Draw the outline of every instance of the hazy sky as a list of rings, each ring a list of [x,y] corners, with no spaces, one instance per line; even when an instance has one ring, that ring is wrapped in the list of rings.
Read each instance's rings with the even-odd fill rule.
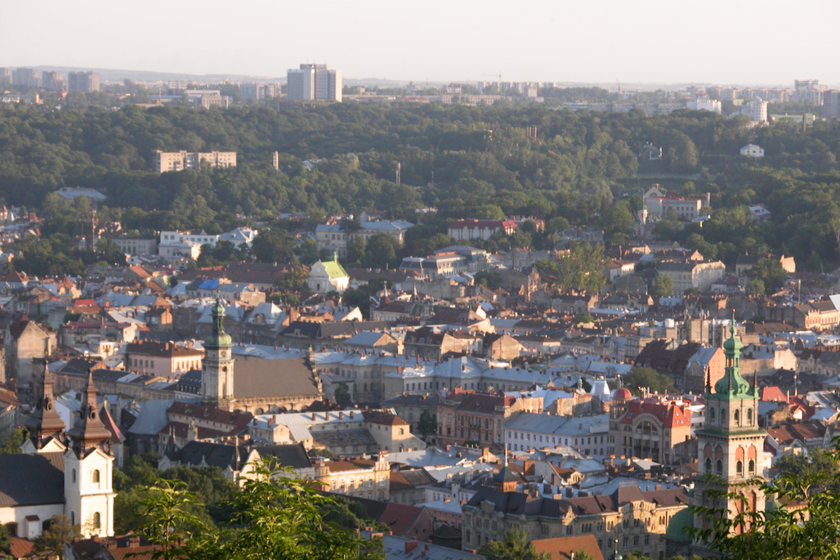
[[[0,66],[50,65],[195,73],[219,73],[284,76],[286,69],[306,61],[326,62],[349,78],[381,78],[418,81],[489,80],[501,72],[505,81],[638,82],[656,83],[697,82],[792,85],[795,78],[818,78],[822,83],[840,85],[840,34],[837,30],[840,0],[767,0],[760,2],[741,0],[479,0],[307,0],[144,0],[135,2],[122,0],[0,0]]]

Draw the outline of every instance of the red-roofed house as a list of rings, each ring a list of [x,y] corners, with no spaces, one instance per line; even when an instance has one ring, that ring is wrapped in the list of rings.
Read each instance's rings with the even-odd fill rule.
[[[691,434],[691,411],[685,403],[669,400],[665,398],[649,398],[647,399],[636,399],[623,404],[614,405],[611,410],[610,429],[610,454],[647,459],[666,464],[676,460],[674,447],[688,440]]]

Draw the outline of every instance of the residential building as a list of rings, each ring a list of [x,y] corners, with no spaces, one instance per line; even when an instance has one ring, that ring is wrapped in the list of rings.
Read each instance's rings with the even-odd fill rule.
[[[317,465],[315,478],[322,486],[325,491],[351,496],[381,501],[388,501],[390,497],[390,464],[387,459],[387,452],[382,452],[374,459],[359,458],[331,460],[322,458]]]
[[[722,106],[721,101],[709,99],[698,99],[694,101],[689,101],[686,105],[687,109],[696,111],[703,110],[714,112],[721,114],[722,110]]]
[[[100,91],[100,75],[96,72],[89,71],[87,72],[69,72],[68,77],[68,91],[73,92],[90,93]]]
[[[248,100],[263,101],[267,99],[277,97],[277,84],[248,83],[244,83],[239,86],[241,95],[243,99]]]
[[[807,79],[805,80],[795,80],[795,90],[793,96],[793,101],[803,101],[812,103],[815,105],[823,105],[823,95],[827,90],[827,86],[823,85],[819,85],[819,80],[813,79]]]
[[[740,113],[749,117],[753,123],[766,123],[768,120],[767,110],[768,102],[759,99],[745,103],[741,106]]]
[[[369,220],[367,215],[362,213],[357,228],[351,228],[333,219],[330,223],[316,225],[315,233],[316,247],[319,251],[325,249],[331,252],[337,252],[340,258],[346,257],[348,244],[352,239],[361,238],[367,243],[371,236],[384,233],[392,236],[401,246],[404,242],[405,232],[415,224],[402,220],[387,221],[383,220]]]
[[[343,83],[341,70],[334,69],[330,70],[326,64],[301,64],[299,69],[288,69],[287,74],[286,96],[289,101],[331,101],[342,102]]]
[[[38,73],[38,71],[30,68],[16,68],[12,73],[12,85],[21,88],[39,88],[41,85],[41,79]]]
[[[764,149],[757,145],[753,144],[749,144],[744,146],[740,150],[740,155],[747,156],[755,158],[764,158]]]
[[[686,290],[698,290],[705,293],[711,289],[712,284],[720,280],[725,274],[725,265],[719,261],[688,261],[686,262],[665,262],[660,264],[657,269],[659,275],[667,276],[671,278],[674,295],[679,296],[684,294]]]
[[[605,456],[609,454],[610,442],[608,415],[581,417],[552,416],[540,413],[531,413],[523,412],[508,419],[504,424],[506,450],[513,452],[563,446],[570,447],[588,456],[593,455]]]
[[[7,326],[3,342],[4,347],[6,374],[6,380],[14,379],[19,386],[29,386],[33,378],[33,367],[42,360],[51,354],[57,343],[56,333],[47,327],[29,319],[25,314],[10,322]]]
[[[171,343],[162,343],[151,341],[129,343],[126,348],[125,363],[127,370],[164,377],[179,377],[189,371],[202,369],[204,352],[187,346]]]
[[[184,150],[177,152],[165,152],[158,150],[156,154],[155,168],[159,173],[189,169],[199,170],[202,164],[206,163],[215,168],[235,167],[237,163],[237,156],[236,152],[220,152],[216,151],[203,153],[197,152],[188,152]]]
[[[783,269],[790,274],[796,273],[796,266],[794,257],[782,255],[780,257],[772,254],[758,254],[748,255],[742,254],[737,257],[736,264],[736,274],[740,275],[748,273],[759,260],[764,259],[774,260],[780,263]]]
[[[438,408],[437,416],[438,426],[438,445],[452,444],[461,445],[470,442],[482,447],[487,446],[502,447],[504,443],[504,420],[513,413],[513,406],[517,399],[510,396],[497,396],[473,393],[463,394],[454,393],[444,399]]]
[[[447,234],[457,241],[467,241],[475,239],[487,240],[495,233],[500,230],[509,235],[513,234],[517,228],[516,222],[509,220],[482,220],[475,219],[471,220],[459,220],[448,223]]]
[[[839,311],[831,300],[825,301],[812,301],[793,305],[793,324],[803,329],[817,331],[832,330],[840,324],[840,309]]]
[[[823,118],[835,120],[840,118],[840,90],[832,90],[830,91],[826,91],[823,97],[824,98],[823,113]]]
[[[463,507],[462,543],[465,550],[477,550],[489,542],[502,540],[505,533],[514,530],[524,531],[530,541],[567,537],[594,536],[603,557],[611,557],[615,551],[622,554],[637,552],[656,559],[664,558],[666,550],[666,534],[670,525],[684,522],[679,516],[688,506],[689,497],[684,489],[643,491],[637,486],[620,487],[610,495],[605,495],[558,499],[540,497],[534,498],[525,493],[515,492],[510,487],[504,488],[504,482],[494,479],[494,488],[481,488]],[[503,471],[511,472],[506,466]]]
[[[42,86],[48,90],[60,92],[63,87],[65,87],[65,80],[63,72],[53,71],[42,71],[41,78]]]
[[[111,239],[120,249],[122,252],[131,256],[150,255],[157,255],[157,240],[131,237],[119,237]]]

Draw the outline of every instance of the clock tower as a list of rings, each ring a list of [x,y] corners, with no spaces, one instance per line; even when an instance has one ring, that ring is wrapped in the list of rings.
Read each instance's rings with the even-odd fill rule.
[[[222,299],[218,298],[212,310],[213,326],[211,334],[204,341],[205,354],[201,382],[201,393],[202,405],[215,406],[227,410],[232,410],[234,401],[234,360],[232,356],[232,337],[224,331],[224,322],[225,310]]]

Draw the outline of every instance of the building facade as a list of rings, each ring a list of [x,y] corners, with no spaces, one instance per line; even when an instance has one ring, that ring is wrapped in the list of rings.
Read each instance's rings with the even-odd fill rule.
[[[96,72],[89,71],[87,72],[69,72],[68,77],[68,91],[73,92],[90,93],[100,91],[100,75]]]
[[[236,167],[237,163],[237,156],[236,152],[220,152],[216,151],[203,153],[197,152],[188,152],[184,150],[177,152],[165,152],[158,150],[155,157],[155,169],[160,173],[174,171],[180,171],[186,169],[200,169],[202,163],[206,163],[215,168]]]
[[[287,71],[287,100],[292,101],[331,101],[342,102],[343,83],[341,70],[334,69],[330,70],[326,64],[301,64],[299,69],[291,69]]]

